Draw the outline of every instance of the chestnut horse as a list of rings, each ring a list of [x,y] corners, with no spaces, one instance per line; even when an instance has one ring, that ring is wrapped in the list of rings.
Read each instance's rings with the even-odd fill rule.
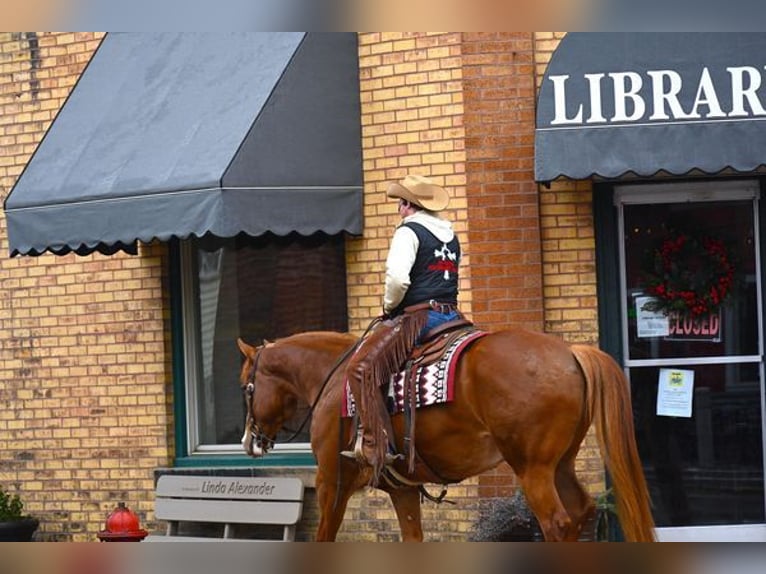
[[[410,475],[406,463],[395,462],[398,473],[407,479],[399,487],[382,480],[377,487],[390,494],[404,541],[422,541],[419,483],[435,483],[434,474],[445,484],[455,483],[492,469],[506,460],[516,474],[547,541],[576,541],[584,523],[594,514],[594,503],[575,475],[575,458],[591,424],[595,423],[599,445],[612,480],[621,525],[627,541],[654,541],[654,532],[649,497],[634,438],[633,417],[627,380],[613,358],[596,348],[585,345],[569,345],[552,335],[513,329],[488,334],[474,341],[460,357],[455,373],[454,399],[448,403],[420,408],[417,412],[415,443],[420,460]],[[351,335],[331,332],[310,332],[294,335],[255,348],[238,339],[239,347],[245,357],[239,377],[249,405],[243,445],[250,456],[264,456],[282,425],[294,415],[299,397],[313,407],[311,442],[317,465],[316,486],[320,517],[316,538],[319,542],[335,540],[350,496],[371,481],[371,469],[338,454],[352,441],[352,421],[340,417],[344,380],[344,355],[358,340]],[[391,417],[397,445],[402,448],[405,423],[403,414]]]

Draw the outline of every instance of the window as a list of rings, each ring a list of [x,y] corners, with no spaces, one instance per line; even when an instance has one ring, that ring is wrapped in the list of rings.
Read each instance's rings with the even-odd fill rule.
[[[619,215],[620,300],[624,366],[630,380],[638,448],[653,501],[653,514],[658,528],[671,530],[663,535],[685,540],[694,526],[716,527],[720,537],[726,525],[763,525],[765,514],[764,482],[763,401],[764,392],[761,281],[759,254],[759,186],[757,181],[724,181],[621,185],[616,188],[614,199]],[[712,312],[699,312],[697,316],[678,310],[656,315],[646,312],[646,275],[655,271],[657,252],[671,239],[683,236],[713,239],[726,246],[726,257],[736,264],[736,277],[727,304]],[[664,274],[687,277],[688,289],[698,289],[700,273],[709,271],[711,265],[694,252],[674,257]],[[660,401],[673,401],[673,409],[660,408]],[[679,378],[689,391],[679,393]],[[680,377],[673,383],[670,377],[673,371]]]
[[[240,445],[245,415],[245,406],[238,379],[242,359],[235,340],[239,337],[252,344],[310,330],[347,331],[346,283],[344,237],[320,234],[304,237],[294,234],[284,237],[268,234],[258,238],[242,237],[226,240],[194,239],[180,244],[180,268],[183,333],[185,420],[178,420],[176,424],[185,424],[185,444],[178,444],[178,454],[244,454]],[[276,450],[309,452],[308,423],[304,431],[289,444],[280,444],[291,432],[285,431],[279,436]],[[294,419],[285,426],[296,430],[308,415],[308,405],[301,405]]]

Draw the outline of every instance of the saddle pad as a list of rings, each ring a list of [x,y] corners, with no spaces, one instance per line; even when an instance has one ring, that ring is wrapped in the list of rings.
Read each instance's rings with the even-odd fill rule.
[[[416,383],[415,388],[417,408],[449,402],[454,398],[454,375],[458,360],[463,351],[474,341],[488,333],[473,329],[455,340],[446,350],[441,359],[432,364],[423,367],[419,366],[415,368]],[[404,411],[405,378],[407,374],[403,371],[392,377],[386,388],[388,412],[393,415]],[[356,412],[354,400],[348,382],[346,382],[342,410],[342,417],[352,417]]]

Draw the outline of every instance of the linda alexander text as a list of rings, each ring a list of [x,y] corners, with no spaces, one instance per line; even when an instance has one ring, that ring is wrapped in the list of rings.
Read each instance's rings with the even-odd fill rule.
[[[236,495],[244,495],[248,494],[253,495],[269,496],[274,492],[275,485],[265,481],[257,484],[245,484],[238,481],[233,482],[208,480],[202,483],[201,492],[206,493]]]

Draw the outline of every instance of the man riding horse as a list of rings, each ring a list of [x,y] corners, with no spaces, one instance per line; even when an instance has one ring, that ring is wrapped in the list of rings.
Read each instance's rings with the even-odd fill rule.
[[[341,454],[373,467],[373,476],[377,478],[384,465],[392,463],[395,455],[390,439],[389,415],[380,389],[403,365],[412,349],[428,331],[460,317],[457,305],[460,245],[451,222],[437,215],[449,204],[449,196],[446,190],[429,179],[418,175],[409,175],[402,180],[389,185],[386,196],[398,199],[398,213],[402,219],[394,233],[387,256],[383,315],[348,363],[346,374],[359,418],[359,426],[353,452],[344,450]]]

